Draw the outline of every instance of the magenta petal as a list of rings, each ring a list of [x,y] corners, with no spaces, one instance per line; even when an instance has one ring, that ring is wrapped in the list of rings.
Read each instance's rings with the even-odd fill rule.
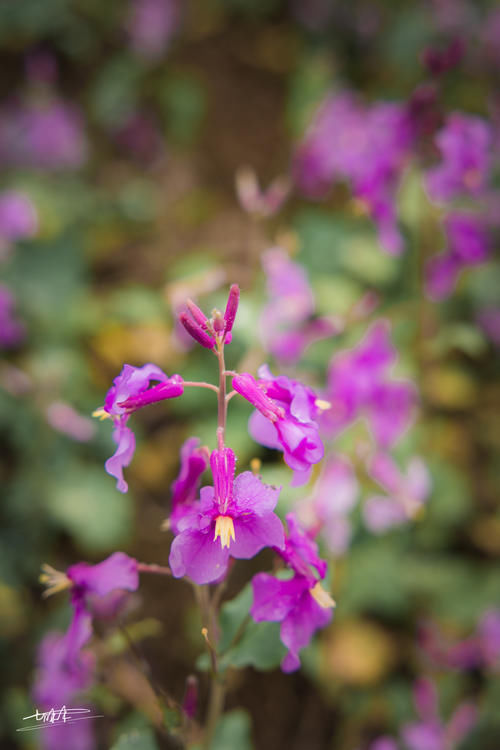
[[[264,417],[260,412],[256,411],[250,417],[248,426],[251,437],[257,442],[266,447],[280,450],[281,446],[278,438],[278,434],[276,428],[272,422]]]
[[[258,516],[254,514],[246,516],[243,515],[234,519],[235,541],[231,543],[230,551],[231,556],[240,559],[250,559],[265,547],[270,546],[282,548],[284,544],[284,531],[280,518],[271,512]]]
[[[267,621],[282,621],[293,607],[307,584],[303,579],[298,581],[296,577],[290,580],[283,581],[265,573],[259,573],[252,579],[253,597],[253,602],[250,612],[256,622]]]
[[[119,423],[113,431],[112,437],[117,446],[115,453],[105,462],[105,470],[109,474],[117,479],[117,489],[124,494],[128,489],[128,483],[124,480],[123,473],[123,468],[128,466],[132,459],[135,449],[135,437],[132,431],[124,423]]]
[[[234,483],[234,496],[238,513],[249,511],[259,515],[274,510],[278,500],[280,489],[263,483],[259,478],[251,472],[246,471],[237,476]]]
[[[169,562],[174,577],[178,578],[186,576],[192,579],[195,583],[204,584],[218,580],[226,573],[229,556],[229,550],[221,547],[220,541],[213,541],[213,535],[210,528],[207,533],[196,531],[183,531],[173,540],[170,551]]]
[[[76,586],[83,588],[89,593],[93,593],[99,596],[104,596],[117,589],[125,589],[131,591],[137,590],[139,582],[137,561],[122,552],[116,552],[100,563],[93,565],[85,563],[79,563],[72,566],[67,570],[67,575]]]

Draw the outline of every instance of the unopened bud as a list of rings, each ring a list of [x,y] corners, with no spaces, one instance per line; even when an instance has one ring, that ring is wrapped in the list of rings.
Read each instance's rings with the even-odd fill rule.
[[[182,705],[182,709],[184,713],[189,719],[193,719],[195,716],[197,711],[198,697],[198,680],[196,676],[191,675],[186,678],[186,686]]]
[[[214,346],[214,341],[210,335],[206,332],[184,312],[179,315],[179,320],[191,337],[204,347],[212,350]]]
[[[224,315],[226,337],[231,331],[233,327],[238,308],[240,292],[238,284],[233,284],[230,289],[230,290]]]
[[[207,318],[203,312],[191,299],[187,299],[186,305],[191,314],[193,318],[202,328],[206,327],[208,321]]]

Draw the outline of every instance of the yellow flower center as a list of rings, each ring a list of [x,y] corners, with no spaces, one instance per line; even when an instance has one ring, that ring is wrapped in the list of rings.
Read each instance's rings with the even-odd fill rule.
[[[329,410],[332,406],[331,402],[319,398],[315,400],[315,406],[319,409],[323,411]]]
[[[215,542],[219,536],[222,548],[227,547],[229,548],[231,539],[235,542],[235,534],[233,520],[230,516],[219,515],[216,520],[214,540]]]
[[[53,568],[47,564],[42,564],[42,572],[39,577],[39,581],[47,587],[42,596],[45,598],[73,586],[72,582],[64,573]]]
[[[107,413],[104,409],[104,407],[100,407],[92,412],[92,417],[99,418],[101,421],[105,419],[110,418],[110,414]]]
[[[323,608],[332,608],[336,606],[335,602],[330,595],[330,594],[323,589],[319,581],[318,581],[313,588],[310,589],[310,593],[317,603]]]

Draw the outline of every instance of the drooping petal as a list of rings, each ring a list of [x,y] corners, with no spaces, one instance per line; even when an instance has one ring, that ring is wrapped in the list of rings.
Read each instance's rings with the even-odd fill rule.
[[[121,492],[125,493],[128,489],[128,484],[123,476],[123,468],[128,466],[132,459],[135,449],[135,437],[131,429],[121,422],[113,430],[112,437],[117,446],[115,453],[105,462],[105,470],[109,474],[117,479],[117,489]]]
[[[176,578],[187,576],[199,584],[206,584],[220,579],[226,573],[229,557],[229,550],[222,547],[219,541],[214,541],[210,528],[206,533],[195,530],[186,530],[177,535],[172,543],[170,551],[169,562],[172,573]]]
[[[264,573],[259,573],[252,579],[253,597],[253,602],[250,612],[256,622],[269,621],[282,621],[295,605],[305,589],[307,589],[307,581],[296,576],[289,580],[280,580],[271,575]]]
[[[240,559],[249,559],[256,555],[259,551],[266,547],[271,546],[278,548],[283,547],[284,541],[284,532],[282,523],[278,516],[271,512],[259,516],[254,514],[242,515],[234,519],[235,541],[231,544],[230,553],[233,557]]]

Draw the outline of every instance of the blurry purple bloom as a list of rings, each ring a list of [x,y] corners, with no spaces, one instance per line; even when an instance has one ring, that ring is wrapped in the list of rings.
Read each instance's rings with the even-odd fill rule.
[[[426,269],[427,281],[427,293],[433,300],[440,300],[447,297],[453,290],[462,271],[468,267],[481,264],[488,258],[490,247],[488,233],[481,217],[470,214],[453,213],[448,215],[444,223],[447,246],[444,252],[430,259]]]
[[[475,668],[498,669],[500,665],[500,610],[489,610],[483,614],[477,626],[475,633],[467,638],[459,641],[451,641],[445,638],[434,623],[426,622],[420,624],[419,631],[419,642],[421,647],[434,664],[449,669],[466,669]]]
[[[447,724],[443,723],[439,716],[438,697],[432,681],[422,678],[415,683],[414,694],[415,705],[421,721],[404,725],[402,732],[402,737],[409,750],[449,750],[457,746],[477,721],[477,711],[474,705],[467,703],[463,703],[457,708]]]
[[[13,190],[0,193],[0,240],[4,240],[14,242],[25,237],[29,237],[34,235],[38,228],[38,218],[36,210],[32,202],[26,194]]]
[[[92,653],[82,652],[78,661],[68,663],[66,639],[62,633],[53,631],[46,634],[38,647],[37,658],[37,671],[32,693],[37,709],[44,711],[56,710],[65,705],[69,707],[77,701],[78,707],[90,708],[82,703],[80,694],[88,689],[92,684],[94,668],[94,659]],[[68,746],[73,750],[94,750],[95,742],[91,721],[76,721],[60,726],[45,726],[40,738],[40,747],[44,750],[67,750]]]
[[[129,8],[128,30],[133,51],[144,59],[151,61],[158,61],[166,51],[173,36],[177,30],[180,23],[180,6],[178,0],[131,0]]]
[[[53,402],[47,407],[46,414],[47,421],[53,428],[79,442],[86,442],[91,440],[95,432],[95,426],[91,420],[78,414],[69,404],[62,402]]]
[[[260,316],[259,329],[264,347],[281,361],[289,364],[298,361],[307,347],[315,341],[335,335],[342,328],[342,322],[323,318],[314,318],[315,308],[314,294],[311,288],[304,268],[291,260],[287,253],[278,246],[266,251],[262,256],[262,263],[267,281],[268,300]]]
[[[442,156],[442,163],[427,171],[427,187],[432,200],[447,201],[462,195],[478,196],[483,192],[487,184],[492,164],[492,132],[489,124],[480,118],[456,112],[449,116],[444,126],[436,135],[436,142]]]
[[[9,167],[26,167],[44,170],[71,169],[80,167],[87,158],[87,144],[84,134],[81,116],[76,110],[59,99],[55,98],[43,105],[29,101],[19,104],[9,105],[0,112],[0,164]]]
[[[208,447],[199,447],[200,442],[198,438],[192,437],[185,441],[180,451],[181,467],[177,479],[171,484],[172,498],[172,510],[169,520],[169,526],[175,534],[179,533],[178,524],[186,512],[190,512],[197,497],[202,475],[208,465],[209,459]]]
[[[249,428],[252,437],[258,442],[268,447],[283,451],[284,459],[288,466],[294,470],[292,485],[297,486],[307,482],[313,465],[317,463],[323,458],[324,450],[316,420],[322,409],[327,407],[310,388],[285,376],[274,377],[267,366],[263,365],[259,370],[258,382],[250,375],[245,373],[234,377],[232,382],[234,389],[256,407],[257,411],[250,417]]]
[[[397,354],[390,340],[390,324],[384,320],[378,320],[370,326],[363,340],[353,349],[336,353],[330,363],[326,396],[332,407],[325,412],[321,425],[327,434],[335,436],[358,418],[363,416],[371,426],[377,447],[387,449],[392,447],[408,427],[412,419],[416,400],[416,390],[414,384],[409,381],[396,381],[391,379],[388,372],[396,362]]]
[[[105,598],[117,589],[129,591],[137,590],[139,581],[137,561],[121,552],[116,552],[102,562],[95,565],[90,565],[84,562],[76,564],[68,568],[66,575],[71,583],[71,603],[73,610],[73,618],[66,636],[69,662],[73,663],[82,647],[90,639],[92,632],[92,617],[95,613],[91,603],[97,598]]]
[[[387,496],[374,496],[367,499],[364,505],[363,512],[365,523],[369,529],[375,533],[382,533],[396,525],[400,525],[415,517],[429,496],[431,485],[428,469],[422,460],[418,457],[411,458],[408,464],[406,475],[402,473],[392,457],[385,453],[377,453],[368,465],[368,471],[372,478],[387,492]]]
[[[130,414],[143,406],[179,396],[183,393],[182,379],[177,374],[169,377],[159,368],[152,364],[147,364],[140,368],[136,368],[126,364],[119,375],[114,379],[113,384],[106,396],[104,406],[94,412],[94,416],[102,418],[111,417],[114,427],[112,437],[117,446],[115,453],[106,461],[105,466],[107,472],[117,479],[117,488],[122,492],[126,492],[129,487],[123,476],[123,468],[130,464],[135,450],[135,436],[127,424]],[[159,381],[157,385],[149,387],[151,381]]]
[[[289,194],[291,186],[286,178],[276,178],[265,191],[260,189],[255,172],[249,168],[242,168],[237,172],[236,179],[236,189],[238,198],[241,206],[247,213],[256,215],[262,217],[268,217],[278,212]]]
[[[211,453],[210,462],[215,486],[202,488],[199,502],[195,504],[191,513],[184,515],[177,524],[178,532],[171,546],[169,562],[174,578],[187,576],[200,585],[221,579],[226,573],[230,557],[241,559],[250,559],[266,546],[282,547],[284,541],[282,522],[273,512],[278,499],[279,489],[266,485],[256,476],[250,472],[245,472],[234,478],[236,457],[232,449],[226,448]]]
[[[33,688],[33,699],[42,710],[69,704],[74,696],[89,688],[92,682],[94,663],[93,655],[89,652],[81,652],[79,660],[69,663],[67,657],[67,644],[65,634],[52,631],[45,635],[38,648],[37,655],[37,673]]]
[[[359,491],[359,486],[352,466],[348,459],[339,455],[332,455],[326,459],[325,464],[309,498],[300,503],[297,508],[297,515],[306,527],[318,531],[322,536],[331,554],[335,556],[342,556],[346,551],[349,545],[352,531],[350,522],[347,516],[355,505]]]
[[[332,618],[332,609],[335,605],[329,594],[323,589],[320,582],[326,575],[326,563],[318,557],[317,546],[307,535],[302,532],[293,514],[288,514],[287,519],[288,531],[283,549],[277,551],[293,572],[293,577],[287,580],[281,580],[265,573],[258,574],[252,579],[253,595],[253,603],[250,611],[255,621],[276,621],[282,623],[280,632],[281,640],[289,650],[282,663],[283,672],[292,672],[300,667],[299,651],[307,646],[316,630],[326,626]]]
[[[372,217],[377,225],[380,241],[385,250],[392,254],[399,254],[403,249],[403,240],[398,228],[394,204],[400,179],[409,157],[414,137],[414,126],[406,108],[396,103],[379,102],[369,107],[364,106],[349,92],[329,96],[322,105],[296,154],[294,171],[300,187],[311,196],[320,196],[334,183],[340,180],[347,180],[350,184],[358,208]]]
[[[15,310],[15,299],[13,294],[7,286],[0,284],[0,348],[6,349],[16,347],[24,340],[26,333],[24,324],[15,317],[14,308]]]
[[[480,646],[483,663],[488,667],[493,668],[500,668],[500,609],[488,611],[484,614],[479,623],[477,636]]]

